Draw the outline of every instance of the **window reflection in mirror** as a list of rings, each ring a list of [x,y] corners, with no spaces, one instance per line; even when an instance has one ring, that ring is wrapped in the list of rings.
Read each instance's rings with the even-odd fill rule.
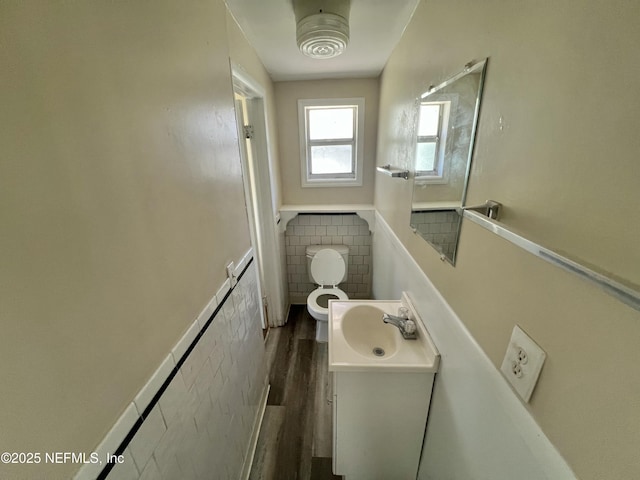
[[[435,248],[444,258],[454,265],[461,220],[461,208],[464,203],[484,77],[486,60],[467,65],[464,70],[420,96],[418,124],[416,136],[414,188],[412,202],[411,226],[413,230]]]
[[[415,164],[415,178],[423,183],[446,183],[444,168],[445,149],[449,124],[449,114],[452,102],[447,100],[439,101],[423,101],[420,105]]]

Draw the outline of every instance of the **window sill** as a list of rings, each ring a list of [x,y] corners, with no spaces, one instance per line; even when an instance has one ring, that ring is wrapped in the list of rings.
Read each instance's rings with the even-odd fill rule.
[[[430,185],[437,184],[444,184],[448,183],[448,179],[447,179],[442,176],[433,176],[431,177],[415,177],[414,181],[415,185],[425,185],[432,184]]]
[[[346,187],[362,187],[362,180],[356,179],[327,179],[325,180],[307,180],[302,182],[302,188],[323,188]]]

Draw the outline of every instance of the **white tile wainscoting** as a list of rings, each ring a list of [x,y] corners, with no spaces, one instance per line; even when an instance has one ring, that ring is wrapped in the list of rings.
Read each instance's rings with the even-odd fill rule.
[[[423,238],[433,245],[437,245],[442,253],[450,257],[454,255],[458,238],[460,221],[460,217],[456,211],[420,211],[411,213],[411,224],[419,233]]]
[[[127,409],[100,445],[94,449],[103,459],[106,452],[123,454],[124,462],[103,470],[104,466],[87,464],[76,475],[76,480],[102,478],[112,480],[163,479],[240,479],[248,476],[268,389],[268,381],[261,327],[261,305],[255,264],[251,249],[237,264],[236,272],[239,282],[231,289],[228,279],[211,300]]]
[[[348,280],[339,287],[352,299],[370,298],[371,292],[372,259],[371,250],[371,236],[370,227],[366,220],[353,213],[300,213],[286,224],[285,243],[287,262],[287,271],[290,301],[294,304],[306,304],[307,297],[316,287],[310,280],[307,270],[306,247],[310,245],[347,245],[349,250]]]
[[[407,292],[442,356],[434,385],[418,476],[419,480],[449,479],[454,480],[482,479],[505,480],[517,478],[523,480],[576,480],[574,474],[497,369],[479,346],[466,328],[382,217],[376,213],[376,228],[373,240],[373,254],[376,267],[373,279],[373,296],[378,299],[398,299],[403,291]]]

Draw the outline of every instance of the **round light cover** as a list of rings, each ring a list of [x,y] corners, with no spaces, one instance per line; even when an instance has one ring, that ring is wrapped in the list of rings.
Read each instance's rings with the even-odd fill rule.
[[[335,286],[339,284],[344,277],[345,271],[345,265],[344,260],[338,252],[332,249],[323,249],[316,253],[311,262],[310,268],[312,277],[316,283],[322,286]]]
[[[302,53],[310,57],[320,59],[327,59],[340,55],[347,47],[349,40],[349,25],[347,20],[343,17],[339,15],[331,13],[317,13],[306,17],[300,20],[297,24],[297,43],[299,48]]]

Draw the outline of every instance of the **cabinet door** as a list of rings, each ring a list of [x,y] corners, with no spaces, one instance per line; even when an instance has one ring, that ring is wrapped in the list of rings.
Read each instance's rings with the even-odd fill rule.
[[[406,372],[334,372],[334,396],[333,415],[334,437],[334,473],[352,480],[412,480],[416,478],[434,374]]]

